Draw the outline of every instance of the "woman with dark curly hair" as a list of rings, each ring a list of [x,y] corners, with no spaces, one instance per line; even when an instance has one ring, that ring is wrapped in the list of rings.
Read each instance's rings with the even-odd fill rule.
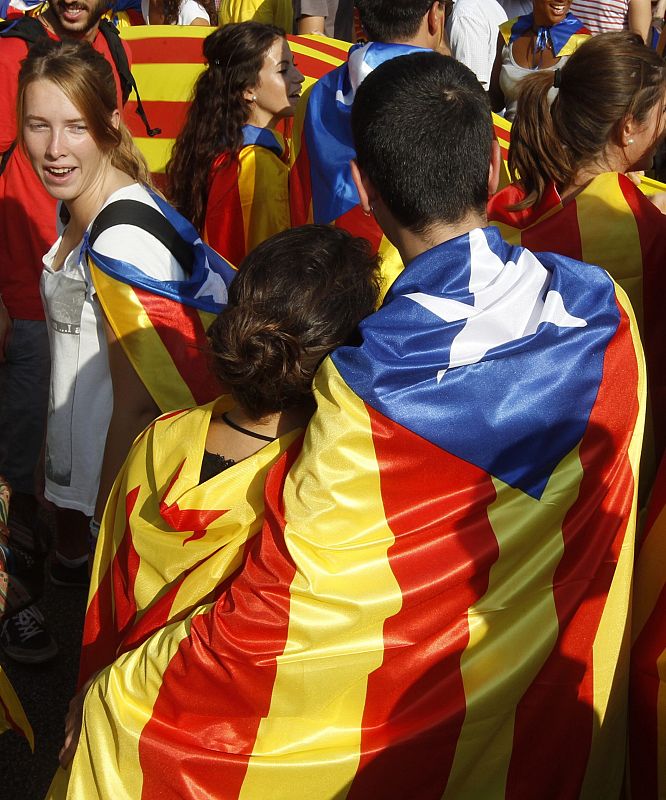
[[[169,197],[179,211],[191,221],[210,245],[236,265],[257,245],[273,234],[290,227],[287,156],[284,141],[274,129],[280,120],[294,115],[304,77],[296,67],[283,30],[273,26],[252,22],[227,25],[211,34],[204,42],[204,55],[208,65],[195,85],[194,96],[185,125],[177,139],[167,170]]]
[[[229,290],[229,304],[209,329],[213,372],[232,392],[212,403],[159,418],[137,439],[116,481],[105,512],[94,563],[81,660],[80,681],[88,680],[70,706],[60,764],[66,768],[76,750],[84,696],[98,672],[152,635],[185,618],[214,597],[223,581],[238,568],[247,544],[263,523],[263,486],[269,470],[293,443],[297,453],[299,435],[315,409],[311,383],[324,356],[350,339],[360,321],[375,309],[380,280],[377,256],[372,255],[367,241],[327,226],[305,226],[280,233],[257,247],[243,262]],[[78,795],[76,761],[69,793]],[[139,558],[141,578],[133,589]]]

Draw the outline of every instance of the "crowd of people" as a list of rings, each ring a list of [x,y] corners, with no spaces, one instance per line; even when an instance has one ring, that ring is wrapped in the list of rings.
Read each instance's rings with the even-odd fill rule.
[[[0,29],[0,472],[13,491],[0,557],[10,581],[42,569],[44,519],[52,519],[56,537],[47,573],[60,586],[90,586],[79,677],[49,798],[236,797],[621,797],[626,778],[627,719],[653,711],[661,626],[630,682],[630,648],[637,522],[651,497],[666,497],[657,469],[666,445],[665,318],[660,309],[662,265],[666,254],[666,195],[641,190],[666,135],[666,66],[659,49],[666,0],[403,0],[260,0],[145,0],[109,6],[106,0],[7,0]],[[138,25],[220,25],[201,39],[204,65],[167,163],[161,191],[123,118],[132,81],[130,49],[114,27],[122,14]],[[5,592],[0,645],[8,657],[27,664],[54,659],[58,647],[37,604],[35,592]],[[307,84],[288,43],[291,32],[353,42],[346,62]],[[657,797],[666,780],[657,724],[630,775],[634,797]],[[512,122],[507,185],[491,112]],[[159,137],[139,102],[148,134]]]

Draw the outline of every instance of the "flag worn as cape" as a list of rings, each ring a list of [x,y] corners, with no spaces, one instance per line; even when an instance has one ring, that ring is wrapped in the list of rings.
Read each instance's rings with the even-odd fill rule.
[[[84,631],[79,684],[169,623],[188,616],[195,608],[213,600],[224,578],[239,567],[246,542],[259,530],[263,519],[263,486],[267,470],[298,434],[288,434],[204,483],[199,482],[204,447],[213,409],[218,415],[232,407],[233,401],[227,396],[204,406],[168,414],[155,421],[135,443],[116,481],[106,507],[96,551]]]
[[[153,193],[152,197],[164,215],[192,250],[194,257],[192,273],[182,281],[158,281],[142,272],[140,266],[106,256],[96,252],[85,236],[83,248],[87,258],[96,292],[106,317],[126,355],[160,410],[164,412],[208,402],[219,394],[221,388],[210,373],[207,363],[206,330],[227,302],[227,288],[237,271],[227,261],[203,243],[193,226],[158,195]]]
[[[536,29],[535,52],[546,49],[552,44],[553,54],[557,57],[570,55],[593,34],[569,11],[562,21],[551,26],[542,26]],[[506,44],[512,43],[529,31],[534,31],[534,25],[533,12],[510,20],[500,25],[500,32]]]
[[[644,342],[649,378],[652,426],[655,430],[646,437],[646,444],[652,452],[645,454],[648,460],[644,465],[644,475],[651,480],[666,443],[666,320],[661,307],[661,299],[666,291],[666,275],[663,266],[666,255],[666,218],[626,176],[616,173],[606,173],[596,177],[569,202],[562,201],[555,187],[551,185],[538,207],[513,212],[510,207],[524,198],[524,193],[519,184],[513,184],[492,197],[488,206],[488,219],[497,225],[507,241],[525,246],[534,251],[551,251],[603,267],[625,290],[632,304]]]
[[[629,714],[629,787],[631,800],[655,800],[666,796],[666,571],[663,567],[666,563],[666,459],[664,459],[657,474],[646,519],[645,532],[637,555],[633,599],[633,617]]]
[[[286,452],[266,480],[266,520],[240,569],[212,607],[163,629],[102,673],[87,695],[81,741],[71,770],[70,797],[280,799],[562,798],[618,796],[624,769],[629,594],[632,576],[637,474],[645,394],[644,367],[636,327],[626,296],[601,269],[582,274],[580,265],[560,256],[532,254],[504,243],[495,228],[473,231],[416,258],[395,282],[382,309],[361,324],[362,345],[340,349],[325,361],[315,380],[316,409],[300,453]]]
[[[356,91],[363,80],[375,68],[386,61],[399,56],[424,50],[417,47],[399,44],[370,43],[351,46],[347,62],[322,77],[312,87],[304,91],[295,115],[292,144],[292,167],[290,175],[291,220],[294,226],[312,223],[319,224],[334,224],[369,240],[374,251],[382,254],[382,271],[385,291],[403,268],[399,254],[383,234],[373,217],[366,216],[359,205],[359,196],[352,179],[350,163],[355,157],[351,127],[351,110]]]
[[[279,133],[266,128],[243,125],[243,145],[237,156],[231,157],[229,153],[222,154],[215,162],[211,171],[205,217],[204,240],[233,263],[240,264],[246,254],[271,236],[291,227],[289,207],[288,172],[288,155],[284,140]]]
[[[146,114],[152,126],[162,130],[156,137],[147,137],[145,128],[136,113],[136,98],[132,97],[125,106],[125,119],[137,145],[147,159],[151,172],[159,185],[163,184],[163,175],[175,139],[182,127],[190,104],[194,85],[205,64],[202,50],[203,40],[216,29],[200,26],[120,26],[120,37],[130,46],[132,58],[132,71],[137,83]],[[305,76],[304,88],[345,60],[349,44],[318,36],[287,36],[298,67]]]

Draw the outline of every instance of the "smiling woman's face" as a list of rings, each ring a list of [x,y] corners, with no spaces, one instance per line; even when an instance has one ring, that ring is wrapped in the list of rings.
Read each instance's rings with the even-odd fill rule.
[[[549,27],[563,21],[570,9],[571,4],[571,0],[534,0],[534,24],[540,27]]]
[[[262,67],[259,73],[257,85],[246,90],[246,99],[253,103],[253,115],[260,127],[278,120],[293,115],[299,98],[304,77],[295,65],[288,42],[283,37],[278,37],[266,52]]]

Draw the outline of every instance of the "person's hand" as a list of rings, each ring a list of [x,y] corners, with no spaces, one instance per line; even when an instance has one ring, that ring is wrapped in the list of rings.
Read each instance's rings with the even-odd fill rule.
[[[0,363],[5,361],[12,330],[12,321],[6,308],[0,297]]]
[[[649,197],[650,201],[663,213],[666,214],[666,192],[661,192],[656,194]]]

